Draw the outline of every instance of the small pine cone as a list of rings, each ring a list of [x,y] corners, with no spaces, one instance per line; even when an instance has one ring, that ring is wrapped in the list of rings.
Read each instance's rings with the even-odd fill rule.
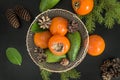
[[[37,53],[42,53],[40,54],[44,53],[44,50],[40,48],[36,48],[38,47],[34,48],[34,52]]]
[[[60,63],[62,66],[67,66],[69,64],[69,60],[65,58],[63,59],[62,60]]]
[[[22,18],[22,19],[26,21],[30,21],[31,19],[30,13],[22,6],[19,5],[14,8],[14,9],[17,15]]]
[[[44,62],[46,59],[46,55],[44,54],[44,50],[40,48],[36,47],[35,49],[34,47],[34,51],[36,55],[36,60],[37,58],[38,62]]]
[[[44,62],[46,59],[46,55],[44,54],[39,53],[37,57],[38,61],[40,62]]]
[[[17,28],[21,25],[20,24],[16,14],[15,13],[13,9],[8,9],[6,12],[6,16],[9,22],[12,26],[12,27]]]
[[[49,29],[49,28],[51,24],[51,19],[47,16],[43,16],[40,18],[38,18],[38,23],[40,26],[40,28],[45,29]]]
[[[68,28],[68,32],[72,33],[73,32],[78,31],[78,23],[74,21],[71,21],[73,22],[69,23]]]

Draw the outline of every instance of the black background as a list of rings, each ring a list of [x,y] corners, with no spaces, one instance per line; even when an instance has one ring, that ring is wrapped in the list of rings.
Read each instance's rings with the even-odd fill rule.
[[[39,6],[40,0],[0,0],[0,80],[42,80],[40,75],[39,68],[34,64],[29,56],[27,51],[26,48],[26,44],[25,42],[26,38],[26,34],[31,22],[29,22],[21,21],[21,25],[19,29],[15,29],[13,28],[9,25],[5,15],[5,11],[9,8],[13,8],[16,5],[22,5],[28,9],[30,11],[33,18],[33,19],[40,13],[39,10]],[[83,62],[79,65],[76,69],[81,72],[81,75],[80,80],[102,80],[101,78],[100,71],[99,67],[105,59],[109,58],[120,57],[120,25],[115,24],[113,29],[109,30],[104,27],[103,25],[97,25],[96,28],[95,32],[92,34],[97,34],[101,35],[104,39],[106,44],[106,46],[105,50],[103,54],[97,57],[94,57],[87,55]],[[8,47],[13,47],[17,48],[20,52],[23,58],[23,62],[21,66],[17,66],[10,63],[6,57],[6,56],[5,52]],[[53,8],[62,8],[73,12],[73,10],[71,6],[71,0],[61,0],[59,4]],[[57,74],[53,74],[51,80],[60,80],[59,77],[61,77]],[[118,79],[114,79],[116,80],[120,80],[120,78]]]

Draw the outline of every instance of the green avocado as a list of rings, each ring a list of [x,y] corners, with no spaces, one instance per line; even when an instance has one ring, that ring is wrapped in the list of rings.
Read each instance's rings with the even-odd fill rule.
[[[69,38],[70,44],[71,44],[70,49],[67,54],[70,61],[72,61],[76,60],[76,58],[78,54],[79,48],[80,50],[81,40],[81,36],[79,32],[77,31],[73,33],[68,33],[67,36],[68,40]]]
[[[66,55],[58,56],[54,55],[49,49],[46,49],[45,52],[46,56],[47,54],[46,62],[51,63],[53,63],[61,61],[61,59],[66,58]]]

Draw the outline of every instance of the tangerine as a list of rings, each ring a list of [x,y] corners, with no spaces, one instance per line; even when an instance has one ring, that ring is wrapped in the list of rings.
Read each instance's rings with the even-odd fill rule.
[[[68,20],[62,17],[56,17],[54,18],[53,18],[51,23],[50,30],[51,33],[57,35],[65,35],[67,33],[68,29],[67,28],[68,24]]]
[[[70,43],[68,39],[67,38],[67,37],[59,35],[55,35],[51,37],[48,43],[48,46],[50,50],[54,55],[61,56],[67,53],[70,48]]]
[[[34,42],[37,47],[44,48],[42,49],[48,48],[48,43],[49,39],[52,35],[49,31],[45,31],[43,32],[39,32],[34,34]]]
[[[92,35],[89,37],[89,41],[88,54],[89,54],[93,56],[97,56],[103,53],[103,52],[105,48],[105,42],[103,38],[101,36],[97,35]]]

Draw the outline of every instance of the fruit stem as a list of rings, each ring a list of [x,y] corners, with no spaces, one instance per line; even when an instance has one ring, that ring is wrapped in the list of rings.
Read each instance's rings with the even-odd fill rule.
[[[56,43],[53,45],[53,49],[58,52],[61,52],[63,49],[64,45],[61,43]]]
[[[74,4],[75,8],[78,9],[80,5],[80,4],[81,3],[76,1]]]

